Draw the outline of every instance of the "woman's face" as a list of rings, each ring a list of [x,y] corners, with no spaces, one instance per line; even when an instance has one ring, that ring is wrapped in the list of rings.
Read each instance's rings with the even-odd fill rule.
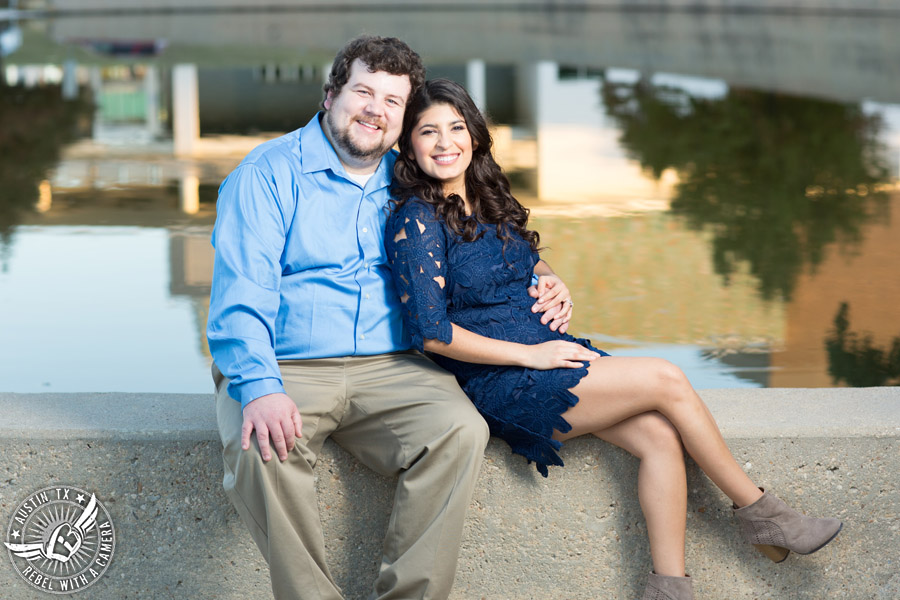
[[[413,157],[424,172],[442,183],[445,195],[456,193],[465,199],[465,173],[472,160],[473,143],[464,118],[449,104],[435,104],[422,112],[411,133],[411,145]]]

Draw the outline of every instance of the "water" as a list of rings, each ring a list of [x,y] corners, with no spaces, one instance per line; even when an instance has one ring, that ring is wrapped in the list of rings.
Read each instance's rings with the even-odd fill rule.
[[[696,387],[882,385],[900,382],[900,286],[895,259],[900,253],[900,71],[897,18],[553,11],[308,12],[112,15],[90,14],[4,23],[0,99],[0,389],[19,392],[210,392],[204,333],[212,259],[210,240],[217,184],[255,143],[304,124],[318,107],[323,68],[343,41],[362,31],[401,36],[423,55],[431,76],[447,76],[466,84],[493,119],[497,154],[542,236],[546,259],[572,288],[577,311],[571,330],[615,354],[663,356],[682,366]]]

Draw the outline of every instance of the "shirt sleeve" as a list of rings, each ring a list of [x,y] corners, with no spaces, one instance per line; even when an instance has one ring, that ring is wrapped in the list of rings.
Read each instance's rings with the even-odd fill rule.
[[[435,339],[448,344],[452,341],[452,327],[447,315],[446,285],[447,279],[446,242],[444,228],[441,222],[436,219],[430,207],[414,200],[409,200],[390,216],[386,230],[385,244],[394,282],[402,304],[404,318],[413,346],[422,352],[425,339]]]
[[[260,396],[284,391],[275,353],[275,324],[280,302],[281,262],[285,241],[285,219],[271,177],[253,164],[238,167],[221,185],[217,205],[217,217],[212,239],[215,255],[207,333],[210,351],[219,370],[230,379],[228,393],[244,406]]]

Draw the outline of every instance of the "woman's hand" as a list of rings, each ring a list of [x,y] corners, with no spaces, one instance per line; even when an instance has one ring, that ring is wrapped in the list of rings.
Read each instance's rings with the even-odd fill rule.
[[[532,312],[543,312],[541,319],[542,324],[549,324],[550,329],[562,333],[567,331],[569,322],[572,316],[573,304],[570,291],[560,278],[555,275],[543,275],[539,276],[537,285],[529,287],[528,292],[531,297],[538,299],[532,307]]]
[[[525,367],[541,370],[557,368],[578,368],[583,366],[582,362],[590,362],[601,355],[579,344],[562,340],[555,340],[529,346]]]

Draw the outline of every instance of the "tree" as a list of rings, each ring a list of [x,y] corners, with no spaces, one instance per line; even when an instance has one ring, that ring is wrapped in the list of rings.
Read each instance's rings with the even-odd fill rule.
[[[63,101],[60,86],[47,86],[28,88],[18,86],[0,86],[0,255],[10,246],[12,234],[23,213],[32,210],[38,197],[38,186],[58,160],[62,146],[73,138],[79,119],[88,120],[92,112],[91,104],[83,98],[76,101]]]
[[[835,384],[844,383],[856,387],[895,385],[900,384],[900,336],[893,338],[889,349],[878,348],[873,343],[871,334],[861,335],[850,331],[849,318],[849,305],[843,301],[834,319],[834,327],[825,340],[825,345],[828,356],[829,372]]]
[[[877,191],[878,185],[887,181],[887,172],[880,160],[876,141],[879,121],[864,114],[859,106],[774,93],[733,89],[722,99],[696,99],[678,90],[653,88],[640,82],[634,85],[603,85],[606,108],[622,127],[621,145],[657,179],[667,168],[676,168],[679,178],[672,204],[672,212],[684,218],[692,229],[711,231],[714,268],[726,281],[740,263],[746,262],[758,281],[762,297],[789,299],[798,276],[805,270],[813,271],[822,260],[827,246],[839,241],[849,251],[861,240],[861,228],[880,210],[887,210],[886,196]]]

